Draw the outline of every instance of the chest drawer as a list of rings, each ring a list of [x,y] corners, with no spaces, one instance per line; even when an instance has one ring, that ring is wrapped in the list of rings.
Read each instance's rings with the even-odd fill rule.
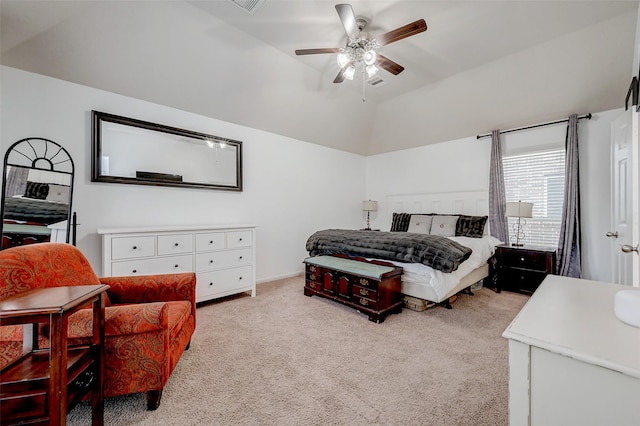
[[[364,287],[357,285],[353,285],[353,297],[356,298],[364,298],[368,299],[372,301],[376,301],[378,297],[377,292],[377,291],[370,288]]]
[[[112,245],[111,256],[113,260],[130,259],[155,256],[155,236],[133,236],[131,237],[127,237],[113,238]]]
[[[158,250],[158,255],[171,255],[176,254],[191,253],[193,249],[193,239],[192,234],[174,234],[172,235],[159,235],[157,243]]]
[[[242,249],[214,252],[200,253],[196,254],[196,272],[234,267],[251,264],[252,260],[252,251],[249,247],[248,249]]]
[[[516,250],[501,250],[499,253],[499,261],[501,266],[508,267],[516,267],[540,271],[547,271],[547,262],[549,258],[548,254],[546,252],[538,251]]]
[[[215,250],[221,250],[225,248],[225,232],[211,232],[209,233],[204,233],[196,234],[196,252],[199,252]]]
[[[135,260],[118,262],[112,263],[112,276],[143,275],[147,275],[188,272],[192,271],[192,255],[183,255],[181,256],[176,256]]]
[[[252,238],[252,231],[231,231],[227,233],[227,248],[251,247],[253,243]]]

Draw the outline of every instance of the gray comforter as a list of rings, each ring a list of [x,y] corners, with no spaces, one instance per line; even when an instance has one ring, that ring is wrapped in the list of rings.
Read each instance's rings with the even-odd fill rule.
[[[306,248],[311,256],[322,255],[342,254],[397,261],[408,263],[421,263],[444,272],[454,272],[462,262],[469,258],[472,253],[471,249],[445,237],[413,233],[399,232],[364,231],[336,229],[329,229],[316,232],[307,239]]]

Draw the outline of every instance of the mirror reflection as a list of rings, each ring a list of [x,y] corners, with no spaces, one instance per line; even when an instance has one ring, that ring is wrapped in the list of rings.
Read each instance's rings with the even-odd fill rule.
[[[2,249],[31,243],[51,241],[51,240],[69,242],[69,232],[73,179],[73,163],[67,151],[55,142],[40,138],[32,138],[19,141],[10,147],[5,156],[2,195],[2,222],[0,226],[2,237]]]
[[[215,189],[242,190],[241,167],[241,142],[204,134],[160,125],[94,111],[93,115],[94,135],[94,150],[93,181],[145,184],[149,185],[201,187]]]

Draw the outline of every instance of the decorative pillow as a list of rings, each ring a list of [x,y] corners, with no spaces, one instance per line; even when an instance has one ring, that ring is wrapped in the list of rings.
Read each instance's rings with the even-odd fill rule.
[[[460,215],[457,224],[455,234],[457,236],[464,236],[469,237],[480,238],[484,235],[484,231],[488,216],[474,216]]]
[[[448,237],[449,236],[455,236],[456,226],[459,216],[439,215],[434,215],[433,218],[431,227],[430,232],[431,235],[436,235]]]
[[[409,226],[410,219],[412,214],[406,213],[393,213],[392,219],[392,223],[391,227],[390,232],[406,232]]]
[[[49,189],[48,194],[46,198],[47,201],[53,201],[61,203],[68,203],[69,199],[70,187],[65,185],[49,184]]]
[[[408,227],[407,232],[419,233],[422,234],[429,234],[430,232],[433,216],[425,215],[414,214],[411,215]]]
[[[24,197],[36,199],[42,199],[42,200],[46,199],[49,191],[49,184],[29,181],[27,181],[26,188],[24,195]]]

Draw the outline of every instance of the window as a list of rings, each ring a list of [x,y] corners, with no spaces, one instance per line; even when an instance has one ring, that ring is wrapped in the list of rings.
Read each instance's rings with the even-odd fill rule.
[[[522,219],[525,244],[558,247],[564,193],[565,149],[554,149],[538,152],[507,156],[503,156],[503,165],[506,201],[510,202],[519,200],[533,203],[533,218]],[[509,231],[510,237],[515,235],[513,226],[517,225],[518,218],[508,218]]]

